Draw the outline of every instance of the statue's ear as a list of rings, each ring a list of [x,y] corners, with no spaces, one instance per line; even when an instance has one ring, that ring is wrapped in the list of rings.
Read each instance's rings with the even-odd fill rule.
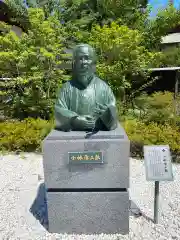
[[[96,71],[96,65],[95,63],[92,67],[94,74]]]

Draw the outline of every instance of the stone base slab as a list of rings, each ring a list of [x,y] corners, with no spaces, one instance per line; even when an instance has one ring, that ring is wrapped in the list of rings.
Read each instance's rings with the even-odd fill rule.
[[[124,234],[129,234],[129,194],[127,191],[123,192],[113,191],[115,192],[47,192],[48,215],[49,227],[49,232],[57,233],[78,234],[117,234],[115,233]]]

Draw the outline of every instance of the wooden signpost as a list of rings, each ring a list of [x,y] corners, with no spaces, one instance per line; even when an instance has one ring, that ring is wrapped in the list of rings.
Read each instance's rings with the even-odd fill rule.
[[[162,181],[173,181],[173,175],[171,158],[170,149],[168,145],[156,145],[154,146],[144,146],[145,169],[146,171],[146,180],[149,181],[154,181],[155,183],[154,207],[154,223],[158,223],[159,202],[159,182]]]

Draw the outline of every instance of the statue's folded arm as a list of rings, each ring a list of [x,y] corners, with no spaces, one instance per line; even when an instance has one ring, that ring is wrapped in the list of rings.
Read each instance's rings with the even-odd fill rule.
[[[62,88],[59,94],[60,96],[57,100],[55,106],[55,120],[56,128],[59,129],[68,131],[72,129],[71,121],[73,117],[79,116],[78,115],[77,113],[72,111],[68,109],[67,102],[66,89],[64,88]]]

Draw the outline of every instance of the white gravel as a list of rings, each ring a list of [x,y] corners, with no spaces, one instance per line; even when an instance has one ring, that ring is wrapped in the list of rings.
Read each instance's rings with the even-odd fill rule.
[[[129,236],[115,235],[70,235],[50,234],[41,224],[36,218],[43,219],[46,212],[42,200],[40,202],[41,206],[38,208],[33,203],[36,197],[38,188],[43,182],[42,156],[35,154],[24,154],[22,155],[10,155],[0,156],[0,240],[20,240],[57,239],[62,240],[66,239],[79,240],[112,240],[130,239],[137,240],[149,240],[153,239],[160,240],[180,239],[180,165],[173,165],[175,178],[174,182],[164,183],[160,184],[161,197],[160,202],[160,222],[156,225],[152,222],[153,214],[153,201],[154,187],[152,182],[146,182],[144,172],[144,165],[142,161],[131,159],[131,185],[130,192],[131,198],[141,210],[143,214],[141,217],[130,216],[130,232]],[[35,212],[36,219],[31,212]],[[45,227],[46,222],[42,222]]]

